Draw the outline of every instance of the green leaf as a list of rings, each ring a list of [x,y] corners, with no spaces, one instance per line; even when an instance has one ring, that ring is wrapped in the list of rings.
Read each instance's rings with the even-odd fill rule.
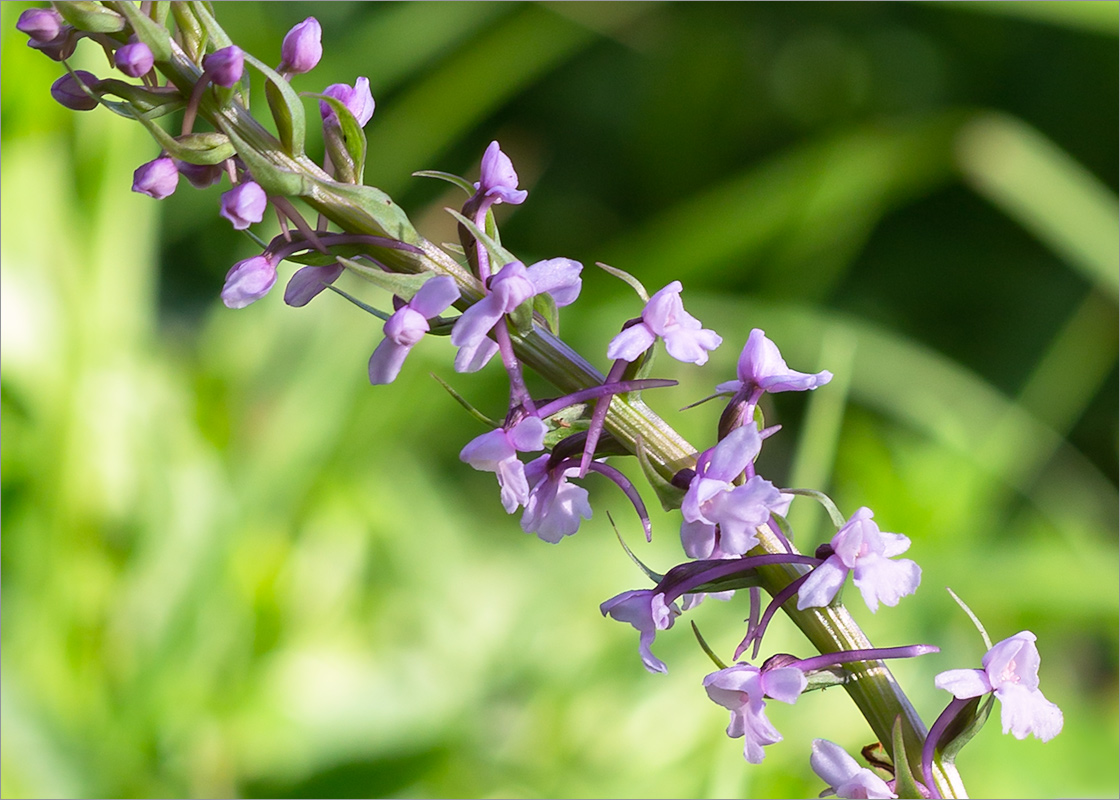
[[[643,440],[639,435],[636,444],[636,455],[644,475],[660,501],[663,510],[670,511],[680,508],[683,499],[686,492],[667,481],[662,477],[646,453]]]
[[[490,236],[479,229],[475,223],[460,213],[447,207],[446,210],[458,221],[467,228],[470,233],[486,248],[495,263],[505,264],[518,259]]]
[[[650,296],[642,283],[637,278],[622,270],[608,265],[601,262],[596,262],[596,266],[625,282],[633,288],[644,303],[648,303]]]
[[[475,191],[473,184],[460,176],[445,172],[433,170],[422,170],[411,173],[415,177],[427,177],[439,179],[453,184],[461,188],[469,195],[473,195]]]
[[[235,126],[220,116],[216,119],[223,132],[227,134],[235,146],[237,155],[244,161],[255,181],[270,195],[289,197],[303,196],[310,193],[310,182],[305,174],[284,169],[275,162],[256,150],[240,136]]]
[[[501,426],[496,422],[485,415],[471,404],[457,392],[445,381],[434,373],[430,373],[431,377],[437,381],[456,401],[474,417],[490,429],[496,429]]]
[[[368,313],[385,321],[392,315],[370,306],[347,292],[331,284],[326,284],[326,288],[340,295],[355,305]]]
[[[313,180],[313,185],[321,188],[322,192],[316,192],[316,198],[321,201],[328,198],[337,197],[347,201],[352,208],[366,214],[371,220],[385,235],[406,243],[419,244],[422,239],[400,207],[385,193],[374,187],[361,184],[349,184],[333,181]]]
[[[309,94],[308,96],[316,98],[327,103],[335,113],[341,125],[337,130],[331,127],[324,126],[324,138],[327,150],[339,180],[345,183],[361,184],[363,177],[367,142],[363,129],[354,116],[342,101],[325,94]]]
[[[142,86],[111,78],[98,81],[96,85],[97,90],[123,99],[135,110],[150,119],[154,119],[177,110],[185,106],[186,100],[176,91],[153,91]],[[123,104],[105,100],[102,96],[101,102],[119,115],[135,119],[135,114],[119,107]]]
[[[124,17],[99,3],[86,0],[77,0],[68,2],[57,2],[53,4],[56,9],[65,20],[79,30],[94,33],[115,33],[124,30],[126,26]]]
[[[119,109],[128,109],[131,116],[143,124],[161,147],[172,157],[192,164],[205,165],[218,164],[236,154],[235,148],[227,136],[216,132],[209,132],[190,134],[178,137],[173,137],[146,115],[139,113],[126,104],[118,104]]]
[[[336,260],[351,271],[359,275],[368,281],[407,301],[411,299],[427,280],[434,276],[435,272],[427,272],[416,274],[389,273],[375,266],[339,256]]]
[[[698,627],[694,621],[690,621],[691,626],[695,636],[702,649],[705,653],[712,661],[716,665],[717,669],[726,669],[727,665],[715,654],[701,634]]]
[[[303,154],[306,134],[306,117],[302,101],[286,80],[271,68],[246,52],[245,60],[261,72],[266,77],[265,94],[282,144],[286,152],[293,157],[298,157]]]
[[[972,699],[953,720],[943,734],[937,748],[943,763],[952,764],[963,747],[980,731],[987,721],[994,703],[994,694],[990,694]]]
[[[131,2],[114,2],[109,4],[126,18],[133,32],[139,40],[148,46],[151,51],[156,62],[165,62],[169,60],[172,54],[170,34],[168,30],[141,12],[138,7]],[[165,17],[168,10],[168,3],[156,3],[153,12],[161,11]]]
[[[818,501],[826,510],[837,529],[841,528],[847,521],[840,512],[831,498],[822,492],[816,490],[796,488],[782,488],[783,493],[809,497]]]
[[[215,50],[224,48],[233,44],[232,40],[211,14],[207,2],[189,2],[189,4],[205,30],[209,40],[213,42]]]
[[[922,798],[922,795],[912,772],[909,759],[906,752],[900,717],[896,717],[892,727],[892,759],[895,771],[896,784],[895,791],[899,798]]]
[[[553,335],[558,336],[560,332],[560,323],[558,309],[556,305],[555,300],[549,292],[543,292],[534,296],[533,301],[533,310],[537,312],[543,318],[548,329]]]

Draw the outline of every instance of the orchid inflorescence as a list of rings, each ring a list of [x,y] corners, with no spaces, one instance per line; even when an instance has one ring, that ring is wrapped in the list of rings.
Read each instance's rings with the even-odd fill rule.
[[[758,404],[766,393],[815,390],[828,384],[832,374],[792,371],[763,330],[752,329],[738,360],[736,378],[715,387],[726,403],[713,446],[698,452],[644,404],[639,393],[674,383],[647,377],[658,340],[675,360],[702,366],[724,340],[684,309],[680,280],[650,294],[632,274],[600,265],[632,286],[645,304],[604,348],[611,365],[605,376],[558,338],[559,309],[579,299],[583,265],[561,256],[526,265],[501,245],[493,208],[527,201],[511,159],[495,141],[484,150],[478,182],[436,171],[416,174],[450,181],[468,194],[456,217],[460,243],[439,247],[424,239],[390,198],[364,182],[365,135],[376,106],[366,76],[315,92],[326,150],[321,165],[306,155],[304,98],[289,85],[293,77],[311,72],[323,56],[321,25],[310,16],[286,34],[275,70],[233,45],[205,3],[58,2],[22,13],[18,25],[33,46],[68,69],[50,89],[55,100],[76,111],[104,107],[147,126],[163,152],[134,171],[133,190],[161,200],[177,191],[180,175],[199,188],[230,178],[218,212],[238,230],[251,230],[273,209],[282,230],[260,253],[231,266],[220,295],[229,308],[247,307],[273,290],[283,260],[303,264],[288,280],[283,299],[291,306],[304,306],[348,271],[392,293],[393,311],[383,312],[334,289],[384,321],[384,337],[369,357],[369,382],[391,384],[403,370],[408,353],[428,335],[450,335],[457,373],[478,372],[497,355],[510,381],[509,403],[500,422],[462,447],[461,459],[477,470],[495,473],[506,513],[521,512],[521,529],[555,545],[593,516],[587,490],[577,482],[593,471],[617,485],[632,503],[648,539],[653,529],[639,491],[608,459],[635,455],[663,507],[681,511],[680,540],[688,560],[660,574],[639,563],[654,587],[624,591],[601,604],[601,613],[638,629],[640,661],[652,673],[668,669],[652,652],[655,637],[710,594],[725,599],[746,588],[750,610],[745,636],[733,656],[757,659],[769,621],[782,608],[804,632],[820,653],[803,659],[779,652],[757,665],[742,660],[727,666],[700,640],[718,668],[701,682],[711,700],[730,711],[729,736],[744,739],[745,760],[757,764],[781,735],[765,715],[767,699],[794,704],[805,692],[836,684],[847,688],[890,757],[873,763],[890,778],[860,765],[838,745],[819,739],[812,743],[811,767],[839,797],[965,796],[954,755],[986,720],[994,698],[1001,700],[1003,732],[1049,740],[1062,729],[1062,713],[1037,690],[1039,657],[1034,635],[1025,630],[989,648],[980,669],[949,669],[934,681],[954,696],[928,733],[882,661],[938,652],[932,645],[872,648],[838,599],[849,573],[870,611],[897,604],[920,585],[921,569],[900,555],[911,546],[907,536],[881,531],[867,507],[845,519],[821,492],[781,488],[757,473],[755,465],[764,443],[780,426],[765,427]],[[797,552],[785,516],[796,495],[813,497],[826,506],[838,532],[810,556]],[[65,61],[87,37],[104,47],[110,66],[139,84],[71,69]],[[245,69],[262,72],[275,137],[249,113]],[[533,397],[523,376],[529,367],[557,388],[557,397]],[[154,120],[182,111],[181,134],[168,135]],[[201,119],[214,130],[195,131]],[[310,220],[297,202],[318,214]],[[762,607],[763,587],[773,599]]]

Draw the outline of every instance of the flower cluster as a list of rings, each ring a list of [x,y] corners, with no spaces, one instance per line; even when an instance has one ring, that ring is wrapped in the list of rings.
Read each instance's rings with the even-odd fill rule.
[[[462,248],[441,249],[422,237],[388,196],[363,182],[366,127],[376,110],[368,77],[330,85],[315,95],[326,148],[321,165],[306,169],[304,103],[288,82],[314,69],[323,56],[322,27],[310,16],[283,37],[278,66],[272,70],[213,32],[212,24],[165,29],[147,4],[55,3],[55,8],[26,10],[17,23],[33,47],[59,62],[69,57],[80,39],[92,38],[111,54],[114,68],[137,84],[70,70],[50,87],[53,98],[74,111],[129,104],[130,115],[148,126],[163,152],[134,171],[133,190],[159,200],[176,192],[181,175],[199,189],[230,178],[217,212],[247,234],[272,208],[280,229],[262,251],[232,265],[219,295],[228,308],[243,309],[270,293],[285,259],[303,264],[287,281],[283,300],[299,308],[329,287],[383,320],[383,335],[368,361],[368,382],[380,386],[396,380],[409,353],[426,335],[451,337],[457,373],[479,372],[497,355],[510,385],[503,418],[463,447],[459,458],[476,470],[495,473],[501,506],[510,514],[521,511],[521,528],[554,545],[571,536],[593,515],[588,490],[578,483],[590,471],[607,478],[632,503],[648,539],[653,533],[641,494],[610,459],[634,456],[664,507],[681,511],[679,534],[686,560],[661,575],[642,565],[655,586],[625,591],[600,604],[601,613],[638,630],[641,664],[655,674],[669,669],[651,650],[658,635],[710,594],[726,599],[747,588],[748,627],[735,659],[751,646],[756,660],[769,621],[780,608],[821,635],[811,639],[821,654],[800,659],[781,652],[756,665],[742,660],[727,666],[701,641],[718,668],[701,681],[708,698],[731,713],[727,735],[744,739],[744,758],[757,764],[782,736],[766,715],[767,699],[793,704],[806,692],[841,683],[866,700],[867,685],[881,689],[865,714],[884,743],[897,717],[915,742],[924,734],[882,661],[937,652],[929,644],[873,649],[851,621],[818,609],[836,605],[849,575],[870,611],[897,604],[920,587],[921,568],[901,556],[912,544],[905,535],[882,532],[866,507],[845,519],[819,491],[781,488],[755,469],[764,442],[779,429],[762,427],[759,405],[767,393],[815,390],[828,384],[832,373],[793,371],[761,328],[751,329],[737,362],[736,378],[716,386],[727,399],[710,447],[700,451],[688,445],[633,396],[674,382],[643,377],[658,342],[677,361],[702,367],[724,339],[683,308],[681,281],[673,280],[650,297],[635,277],[607,267],[637,290],[645,304],[599,352],[611,363],[604,375],[557,338],[558,310],[578,301],[582,287],[582,263],[561,256],[526,264],[505,250],[496,234],[495,205],[521,206],[528,198],[510,156],[493,140],[481,156],[477,182],[437,172],[469,195],[456,216]],[[938,796],[937,781],[956,773],[936,756],[984,721],[980,698],[1000,699],[1004,732],[1048,740],[1062,729],[1062,713],[1038,691],[1038,655],[1033,634],[1023,631],[989,649],[980,669],[948,670],[934,682],[954,695],[917,752],[892,751],[893,764],[921,765],[925,792]],[[904,774],[889,781],[859,764],[837,745],[819,738],[812,743],[811,766],[839,797],[896,797]],[[810,556],[799,553],[785,516],[795,495],[814,496],[830,510],[837,532]],[[246,67],[261,71],[276,138],[249,120]],[[392,312],[379,311],[334,285],[346,272],[390,293]],[[534,394],[523,374],[530,367],[558,389],[560,396]],[[171,136],[151,120],[182,109],[181,135]],[[210,122],[214,131],[195,131],[199,119]],[[761,588],[773,597],[763,610]],[[317,213],[310,220],[297,202]]]

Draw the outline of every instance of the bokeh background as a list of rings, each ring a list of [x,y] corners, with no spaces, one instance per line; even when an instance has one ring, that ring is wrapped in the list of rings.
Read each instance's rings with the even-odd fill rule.
[[[597,603],[644,580],[620,549],[604,512],[610,510],[645,561],[663,570],[681,558],[673,519],[659,515],[647,546],[619,494],[592,484],[595,518],[557,547],[527,536],[501,511],[493,478],[458,463],[458,449],[482,430],[428,376],[435,371],[487,413],[503,413],[501,370],[456,377],[446,340],[423,343],[393,387],[368,387],[364,367],[381,325],[334,294],[290,310],[277,293],[238,313],[217,302],[224,271],[256,249],[216,215],[219,191],[182,188],[162,204],[129,192],[132,170],[158,152],[139,128],[106,112],[69,113],[47,94],[61,67],[27,48],[13,25],[24,4],[2,4],[2,791],[4,796],[809,797],[823,788],[807,767],[810,738],[824,735],[855,751],[874,738],[839,689],[770,711],[786,740],[750,767],[699,683],[710,667],[685,624],[657,637],[670,674],[652,677],[640,667],[635,631],[601,617]],[[943,652],[896,668],[928,724],[949,697],[931,686],[936,671],[978,664],[984,646],[943,587],[955,588],[998,640],[1026,628],[1038,633],[1043,691],[1065,711],[1065,731],[1048,744],[1002,736],[994,719],[959,759],[972,796],[1116,797],[1118,787],[1117,318],[1117,3],[794,4],[474,3],[218,3],[218,17],[242,47],[275,64],[284,32],[310,13],[324,24],[325,60],[294,85],[305,92],[366,74],[377,98],[366,179],[391,193],[433,241],[454,239],[444,207],[462,202],[441,183],[409,176],[425,167],[476,176],[479,156],[493,137],[513,156],[530,201],[499,212],[504,241],[526,261],[559,255],[626,268],[653,289],[679,277],[688,308],[727,340],[705,368],[660,361],[660,372],[681,384],[650,399],[698,447],[712,443],[716,405],[677,412],[727,378],[750,328],[764,327],[796,369],[834,371],[834,383],[808,397],[777,396],[767,411],[786,428],[767,443],[760,469],[779,484],[824,487],[847,513],[868,504],[884,530],[906,532],[924,572],[920,592],[875,615],[853,608],[877,645],[936,642]],[[589,266],[581,300],[564,314],[566,337],[600,364],[607,340],[639,307],[630,290]],[[725,659],[742,635],[743,602],[705,604],[692,616]],[[820,513],[794,504],[797,541],[807,551],[829,536]],[[808,655],[803,638],[782,619],[770,631],[767,648]],[[86,42],[75,63],[104,74],[104,57]],[[350,284],[384,308],[387,298]]]

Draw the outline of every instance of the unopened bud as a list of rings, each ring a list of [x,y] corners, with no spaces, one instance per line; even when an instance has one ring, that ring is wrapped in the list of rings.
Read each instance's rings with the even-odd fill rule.
[[[231,309],[242,308],[265,296],[275,283],[277,278],[276,268],[266,256],[262,255],[243,260],[234,265],[227,275],[221,295],[224,304]]]
[[[63,21],[61,16],[54,9],[32,8],[24,11],[20,16],[16,24],[16,28],[27,35],[32,41],[44,44],[51,42],[58,37],[62,29]]]
[[[98,78],[89,72],[81,70],[77,70],[61,77],[53,83],[50,91],[53,98],[63,106],[72,110],[92,110],[99,105],[98,100],[84,91],[78,81],[92,89],[98,82]]]
[[[244,52],[235,45],[231,45],[204,57],[202,63],[203,69],[210,77],[213,83],[225,87],[232,87],[242,78],[244,67]]]
[[[220,215],[230,220],[235,230],[244,230],[252,224],[259,223],[262,219],[268,203],[266,193],[256,182],[247,181],[222,194]]]
[[[182,161],[176,159],[175,164],[180,174],[184,177],[197,189],[204,189],[220,181],[223,174],[222,165],[198,165]]]
[[[115,65],[121,72],[130,77],[138,78],[150,72],[154,64],[154,57],[149,47],[141,42],[133,42],[119,47],[115,54]]]
[[[293,27],[284,38],[282,46],[282,61],[279,71],[294,74],[302,74],[308,72],[318,64],[323,54],[321,41],[322,31],[320,24],[314,17],[309,17],[302,22]]]
[[[179,173],[172,159],[166,157],[162,157],[142,165],[135,170],[132,190],[159,200],[171,195],[177,187],[179,177]]]

